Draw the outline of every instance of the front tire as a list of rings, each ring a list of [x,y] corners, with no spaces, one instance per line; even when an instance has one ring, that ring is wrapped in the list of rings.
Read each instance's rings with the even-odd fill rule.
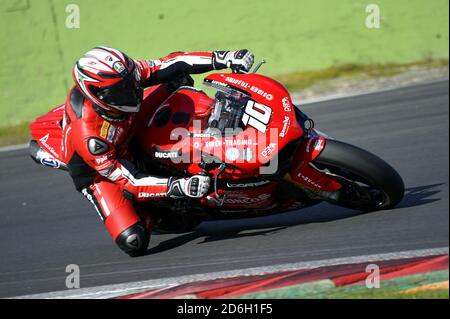
[[[402,179],[395,169],[383,160],[375,155],[362,149],[349,144],[334,140],[327,140],[324,149],[314,162],[314,164],[318,169],[326,171],[337,179],[342,185],[339,198],[334,204],[349,208],[366,211],[370,211],[388,209],[395,207],[402,199],[404,195],[404,184]]]

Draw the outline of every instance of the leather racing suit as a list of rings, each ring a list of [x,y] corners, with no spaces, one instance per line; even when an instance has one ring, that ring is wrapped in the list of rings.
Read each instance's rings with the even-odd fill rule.
[[[169,179],[140,174],[134,165],[129,149],[130,140],[139,130],[139,113],[135,113],[119,119],[110,117],[84,96],[78,88],[74,87],[69,93],[65,105],[65,111],[63,123],[63,158],[68,167],[76,188],[92,203],[111,236],[121,249],[131,255],[140,254],[147,248],[152,227],[151,221],[145,222],[137,213],[130,198],[139,201],[159,200],[167,196]],[[198,52],[186,53],[178,52],[156,60],[147,60],[135,61],[141,83],[144,88],[176,79],[191,74],[206,72],[227,67],[215,61],[214,52]],[[162,88],[155,94],[151,94],[152,99],[144,99],[140,112],[144,112],[162,102],[169,94],[168,90]]]

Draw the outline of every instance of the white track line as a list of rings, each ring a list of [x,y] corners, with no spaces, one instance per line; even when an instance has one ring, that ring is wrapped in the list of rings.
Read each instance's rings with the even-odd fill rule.
[[[62,299],[98,299],[111,298],[159,288],[166,288],[191,282],[233,277],[242,276],[257,275],[282,271],[301,269],[310,269],[319,267],[382,261],[387,260],[410,258],[426,256],[440,255],[449,253],[449,247],[440,248],[416,250],[379,254],[364,255],[360,256],[337,258],[307,262],[292,263],[235,270],[192,275],[149,280],[121,284],[107,285],[87,288],[71,289],[61,291],[13,297],[15,299],[45,299],[49,298]]]
[[[5,152],[9,152],[19,150],[25,149],[29,147],[29,146],[28,142],[27,144],[21,144],[8,146],[0,147],[0,153]]]

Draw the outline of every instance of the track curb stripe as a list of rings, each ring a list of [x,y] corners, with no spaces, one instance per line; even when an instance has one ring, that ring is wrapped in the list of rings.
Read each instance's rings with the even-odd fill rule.
[[[440,270],[448,268],[448,255],[432,257],[431,259],[427,258],[423,260],[415,261],[409,263],[385,267],[381,267],[380,272],[380,280],[384,281],[401,277],[413,275],[428,272]],[[349,275],[337,277],[332,279],[336,286],[338,287],[356,284],[360,284],[364,283],[368,273],[366,272],[362,272],[358,273],[354,273]]]
[[[149,280],[117,284],[66,290],[44,293],[12,297],[18,299],[42,299],[49,298],[56,299],[60,298],[77,299],[93,299],[116,298],[158,289],[162,290],[167,288],[200,281],[206,281],[216,279],[229,279],[230,277],[249,276],[280,272],[283,271],[294,271],[300,269],[304,270],[327,266],[331,266],[357,264],[375,261],[387,261],[396,259],[422,257],[448,254],[450,248],[446,247],[437,248],[405,251],[349,257],[344,257],[306,262],[293,263],[276,265],[234,270],[183,276]]]
[[[332,283],[332,287],[328,284],[328,289],[362,284],[370,273],[366,272],[367,263],[319,267],[311,270],[299,269],[299,270],[252,276],[242,276],[234,278],[194,282],[165,289],[150,290],[118,298],[123,299],[150,299],[155,298],[160,299],[177,298],[181,295],[194,295],[200,299],[223,298],[240,298],[244,296],[253,296],[257,298],[263,296],[287,296],[292,295],[305,296],[307,292],[315,289],[315,283],[324,282]],[[380,281],[387,281],[396,278],[440,270],[448,269],[448,254],[443,256],[400,259],[389,261],[380,262]]]

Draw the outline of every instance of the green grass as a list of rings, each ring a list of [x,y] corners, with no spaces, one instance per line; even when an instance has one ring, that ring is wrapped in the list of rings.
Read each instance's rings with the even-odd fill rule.
[[[341,287],[336,287],[331,280],[323,280],[278,288],[242,295],[235,298],[240,299],[245,298],[258,299],[265,299],[269,298],[282,299],[288,298],[293,299],[449,299],[449,289],[424,290],[420,290],[413,292],[405,292],[409,289],[419,287],[426,285],[448,281],[448,269],[444,270],[436,271],[396,278],[380,282],[380,288],[374,288],[370,289],[364,284],[353,285]]]
[[[383,77],[396,75],[406,71],[412,68],[432,68],[448,66],[448,59],[440,59],[436,60],[426,60],[412,63],[402,64],[366,65],[345,65],[327,68],[328,69],[300,72],[295,72],[273,77],[285,85],[291,92],[307,88],[311,86],[326,80],[339,78],[346,79],[353,77]],[[0,146],[25,143],[29,141],[30,137],[28,125],[32,120],[27,120],[21,122],[3,127],[0,124]],[[196,75],[196,86],[199,86],[203,78]]]
[[[331,293],[325,298],[330,299],[449,299],[449,291],[446,289],[429,290],[412,293],[405,294],[400,291],[396,290],[382,289],[364,289],[366,290],[355,292],[339,292]]]
[[[29,127],[28,129],[29,124],[28,122],[24,122],[19,124],[5,127],[0,127],[0,146],[12,145],[26,143],[30,140],[31,137],[29,133]]]
[[[413,68],[424,68],[428,69],[448,66],[448,59],[439,59],[435,60],[424,60],[416,62],[401,64],[395,63],[368,65],[363,65],[351,64],[341,65],[320,70],[304,71],[295,72],[274,77],[283,84],[291,91],[304,89],[324,81],[331,79],[356,77],[375,78],[393,76],[407,71]]]
[[[366,73],[376,76],[395,72],[407,65],[419,61],[435,61],[448,60],[448,0],[425,1],[421,0],[377,0],[381,14],[381,29],[368,29],[365,25],[367,0],[261,0],[257,1],[223,0],[214,1],[206,0],[165,1],[149,0],[93,0],[1,0],[0,5],[0,37],[2,41],[0,77],[0,128],[0,145],[24,140],[27,123],[65,100],[68,91],[72,85],[71,70],[74,63],[84,52],[97,45],[109,45],[124,50],[136,59],[158,58],[174,51],[188,51],[248,48],[254,52],[257,60],[265,59],[269,62],[261,69],[261,73],[276,77],[291,89],[304,88],[324,79]],[[67,4],[76,3],[80,9],[80,29],[69,29],[64,25],[68,15],[65,11]],[[203,77],[199,75],[195,77],[198,83]]]
[[[182,50],[186,51],[249,48],[255,53],[257,60],[266,59],[269,63],[263,67],[262,72],[272,76],[282,76],[286,74],[317,72],[312,78],[317,79],[323,70],[333,73],[348,73],[367,65],[400,65],[428,59],[448,59],[448,0],[378,0],[382,18],[380,29],[368,29],[365,25],[367,0],[261,0],[257,1],[221,0],[214,1],[206,0],[165,1],[153,0],[92,0],[1,0],[0,5],[0,37],[2,41],[0,77],[0,128],[30,121],[50,108],[63,102],[72,83],[71,69],[75,61],[87,50],[98,45],[109,45],[122,49],[137,59],[161,57],[170,52]],[[81,16],[79,29],[69,29],[65,27],[66,5],[74,3],[79,5]],[[322,74],[323,79],[330,75]]]

